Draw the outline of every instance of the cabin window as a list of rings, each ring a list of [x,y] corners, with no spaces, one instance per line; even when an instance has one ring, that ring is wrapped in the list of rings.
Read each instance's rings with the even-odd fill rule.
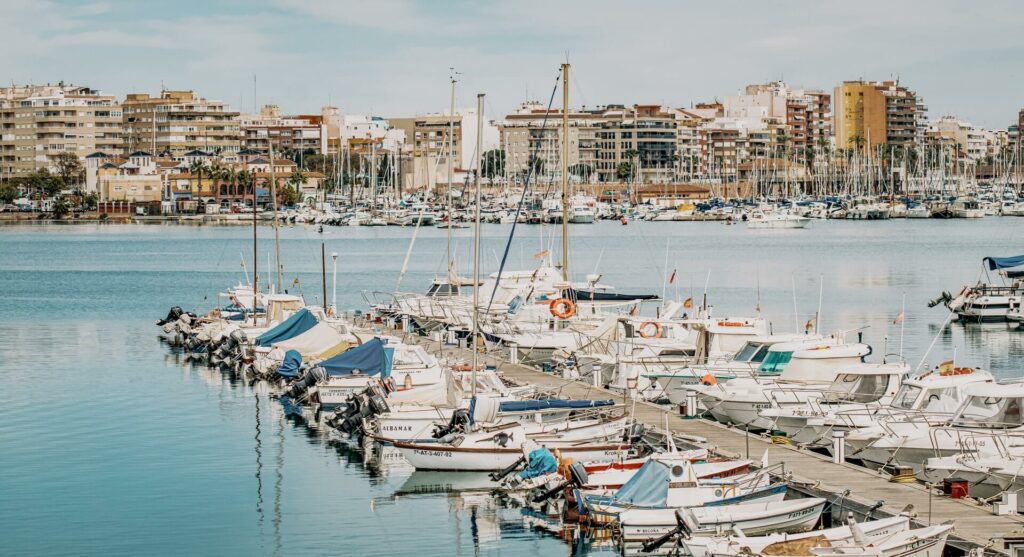
[[[758,353],[760,349],[764,348],[764,345],[747,343],[736,355],[735,360],[741,362],[750,362],[755,361],[754,356]]]
[[[761,364],[758,371],[762,373],[781,373],[792,358],[793,352],[785,352],[779,351],[777,352],[769,352]]]
[[[923,389],[919,386],[904,384],[896,394],[893,402],[893,406],[904,409],[913,409],[916,401],[919,395]]]
[[[974,396],[969,399],[956,421],[958,425],[996,428],[1018,426],[1022,424],[1021,415],[1021,398],[988,397]]]
[[[887,377],[883,375],[866,375],[846,374],[839,376],[830,388],[825,398],[830,401],[870,402],[878,400],[885,392],[887,385]]]

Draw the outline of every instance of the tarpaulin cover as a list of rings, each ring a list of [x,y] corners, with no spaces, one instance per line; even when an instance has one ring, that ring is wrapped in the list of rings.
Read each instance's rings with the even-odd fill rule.
[[[987,257],[982,260],[987,264],[989,270],[993,270],[1014,267],[1024,265],[1024,255],[1019,256],[1005,257]]]
[[[300,335],[315,326],[318,322],[316,318],[306,308],[302,308],[287,319],[258,337],[256,340],[256,346],[270,346],[275,343],[284,341]]]
[[[528,463],[526,468],[518,474],[521,479],[528,479],[556,472],[558,468],[558,462],[550,450],[543,448],[539,448],[531,451],[528,456]]]
[[[666,506],[667,500],[670,474],[670,470],[667,466],[652,459],[643,465],[614,495],[611,499],[620,504],[628,504],[633,506],[654,507]]]
[[[272,343],[275,348],[279,348],[286,351],[295,350],[305,356],[317,355],[336,346],[344,340],[344,336],[331,326],[326,323],[318,323],[308,330],[289,339]]]
[[[385,346],[380,339],[375,338],[363,344],[318,364],[331,376],[350,375],[356,370],[366,375],[379,375],[383,378],[390,376],[393,354],[394,349]]]
[[[609,406],[616,404],[613,400],[573,400],[551,399],[549,400],[530,400],[504,401],[500,403],[499,411],[504,412],[526,412],[544,410],[567,409],[580,409]]]
[[[653,300],[659,297],[655,294],[626,294],[600,291],[569,289],[568,297],[583,301],[623,301],[646,300]]]
[[[278,375],[290,378],[299,376],[297,375],[302,365],[302,354],[296,350],[288,350],[285,355],[283,360],[277,371]]]

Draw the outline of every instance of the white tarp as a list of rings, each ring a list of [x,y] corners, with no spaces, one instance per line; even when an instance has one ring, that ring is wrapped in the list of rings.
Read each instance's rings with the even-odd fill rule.
[[[273,344],[273,348],[285,351],[296,350],[305,357],[319,354],[331,348],[348,339],[331,326],[322,322],[305,332],[288,340]]]

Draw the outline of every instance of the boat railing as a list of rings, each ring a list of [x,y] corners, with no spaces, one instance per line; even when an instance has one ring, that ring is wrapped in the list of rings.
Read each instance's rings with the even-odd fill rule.
[[[993,450],[1002,456],[1010,456],[1009,447],[1013,445],[1006,442],[1011,436],[1018,439],[1024,439],[1024,432],[1015,432],[1007,430],[1015,424],[1007,424],[997,423],[989,424],[990,430],[967,429],[953,425],[935,426],[929,430],[929,438],[936,456],[941,456],[940,451],[943,447],[943,441],[954,441],[962,453],[989,453]]]
[[[864,427],[865,423],[876,424],[890,434],[896,434],[890,424],[894,423],[909,424],[916,429],[926,429],[947,423],[952,415],[948,412],[926,411],[914,409],[902,409],[887,405],[865,405],[859,408],[845,409],[836,413],[836,418],[846,426],[852,429]]]

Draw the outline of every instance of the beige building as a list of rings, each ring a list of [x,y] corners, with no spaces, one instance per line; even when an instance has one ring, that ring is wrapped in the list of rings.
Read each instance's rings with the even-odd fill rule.
[[[256,150],[267,154],[272,143],[275,154],[287,155],[303,153],[327,153],[328,131],[322,115],[310,115],[282,116],[280,108],[276,105],[264,105],[258,115],[240,115],[240,122],[242,149]]]
[[[189,151],[198,150],[228,156],[240,151],[240,136],[239,113],[229,110],[222,101],[210,100],[198,97],[191,91],[162,91],[160,95],[155,97],[145,93],[130,93],[122,103],[125,152],[145,150],[161,156],[181,157]]]
[[[563,131],[562,126],[562,111],[558,109],[549,109],[537,102],[527,102],[520,105],[516,112],[507,115],[503,121],[497,124],[501,148],[505,153],[506,174],[512,179],[522,181],[528,172],[532,155],[536,157],[534,178],[541,181],[560,179]],[[589,173],[594,179],[597,166],[597,136],[598,124],[602,117],[602,110],[584,110],[571,110],[569,114],[569,132],[568,167],[575,167],[577,177]]]
[[[875,82],[859,80],[846,82],[835,88],[834,101],[834,115],[835,143],[837,149],[874,149],[877,145],[887,144],[891,146],[914,147],[918,145],[924,132],[925,106],[914,92],[894,81]]]
[[[81,159],[98,150],[120,153],[122,149],[121,110],[113,96],[105,95],[94,89],[60,83],[55,85],[0,87],[0,178],[22,175],[44,168],[55,171],[54,158],[61,153],[73,153]]]

